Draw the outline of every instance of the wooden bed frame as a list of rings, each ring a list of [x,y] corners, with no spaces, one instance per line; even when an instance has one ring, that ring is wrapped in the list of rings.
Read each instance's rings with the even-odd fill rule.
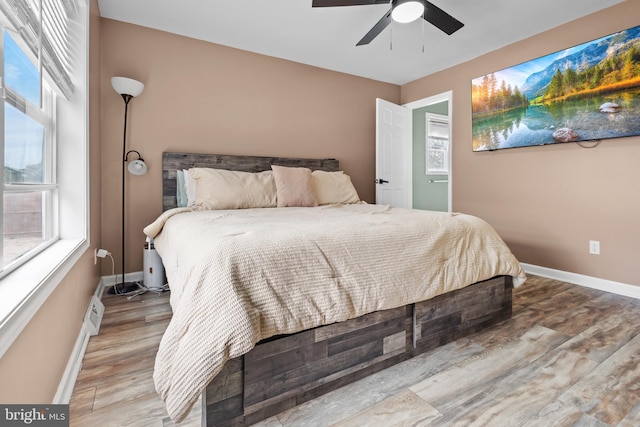
[[[512,311],[512,277],[499,276],[428,300],[389,310],[375,312],[347,321],[319,327],[294,334],[274,337],[260,342],[247,354],[228,361],[222,370],[207,387],[202,400],[203,426],[244,426],[252,424],[422,353],[510,318]],[[203,167],[254,172],[270,170],[272,165],[307,167],[314,170],[336,171],[340,167],[336,159],[305,159],[164,152],[163,157],[163,210],[176,207],[176,170]]]

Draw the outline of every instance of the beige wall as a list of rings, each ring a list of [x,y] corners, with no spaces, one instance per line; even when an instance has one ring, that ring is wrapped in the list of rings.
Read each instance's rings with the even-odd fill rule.
[[[90,298],[99,282],[101,273],[93,263],[93,248],[83,255],[0,360],[0,402],[5,404],[16,403],[51,403],[54,397],[79,333]],[[90,105],[90,168],[91,172],[90,195],[90,235],[91,247],[100,246],[101,225],[100,144],[100,132],[99,51],[100,21],[96,0],[92,0],[91,4]]]
[[[261,55],[111,20],[103,19],[102,24],[102,124],[103,244],[116,258],[116,273],[120,273],[120,216],[122,149],[123,101],[111,88],[110,77],[118,75],[133,78],[145,83],[144,93],[130,102],[127,143],[128,149],[138,149],[149,166],[149,173],[143,177],[126,176],[127,207],[127,272],[142,270],[143,228],[161,214],[161,155],[163,151],[173,151],[301,157],[337,158],[363,198],[371,203],[374,199],[375,141],[375,97],[381,97],[393,102],[400,102],[400,87]],[[111,274],[110,266],[105,266],[102,273]]]
[[[453,91],[452,137],[453,173],[453,210],[478,215],[491,223],[522,262],[640,286],[640,270],[638,266],[640,251],[640,197],[638,191],[640,180],[640,137],[605,140],[595,149],[585,149],[573,144],[512,149],[493,152],[473,153],[471,147],[471,79],[622,30],[639,25],[640,1],[628,1],[618,5],[425,78],[402,86],[402,104],[449,90]],[[601,255],[589,255],[588,240],[600,240]]]

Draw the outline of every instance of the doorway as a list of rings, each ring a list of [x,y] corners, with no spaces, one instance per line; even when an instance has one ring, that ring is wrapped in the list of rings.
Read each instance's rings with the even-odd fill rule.
[[[449,118],[446,114],[447,102],[442,102],[413,110],[412,148],[412,207],[418,209],[448,212],[449,150],[450,146],[449,127]]]
[[[440,94],[403,105],[403,106],[411,111],[409,115],[412,143],[412,208],[432,210],[452,212],[451,194],[452,184],[451,176],[452,168],[451,156],[452,146],[451,133],[452,91]],[[428,165],[429,154],[439,156],[443,156],[439,165]]]

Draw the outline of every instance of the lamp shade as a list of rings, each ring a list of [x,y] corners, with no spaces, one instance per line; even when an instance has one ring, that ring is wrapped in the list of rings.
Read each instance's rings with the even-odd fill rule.
[[[136,80],[124,77],[112,77],[111,82],[113,87],[115,91],[121,95],[129,95],[133,97],[139,96],[142,92],[144,88],[144,84]]]
[[[425,9],[425,5],[422,1],[412,0],[398,0],[393,2],[393,7],[391,16],[394,21],[401,23],[408,23],[413,21],[417,19],[423,15]]]
[[[128,165],[128,170],[131,174],[140,176],[146,174],[147,170],[147,167],[145,162],[141,159],[136,159],[138,160],[131,161]]]

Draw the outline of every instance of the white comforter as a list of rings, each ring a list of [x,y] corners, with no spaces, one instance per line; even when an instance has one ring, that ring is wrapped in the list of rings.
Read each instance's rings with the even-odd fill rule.
[[[170,286],[173,317],[162,339],[156,360],[154,376],[157,391],[165,402],[168,413],[175,422],[181,421],[202,392],[228,359],[247,353],[258,341],[273,335],[292,333],[317,326],[346,320],[374,311],[388,309],[427,299],[499,275],[512,275],[516,287],[526,279],[518,262],[494,230],[484,221],[469,215],[391,208],[387,206],[359,204],[310,208],[280,208],[204,211],[177,209],[166,212],[144,231],[155,240],[155,246],[163,261]]]

